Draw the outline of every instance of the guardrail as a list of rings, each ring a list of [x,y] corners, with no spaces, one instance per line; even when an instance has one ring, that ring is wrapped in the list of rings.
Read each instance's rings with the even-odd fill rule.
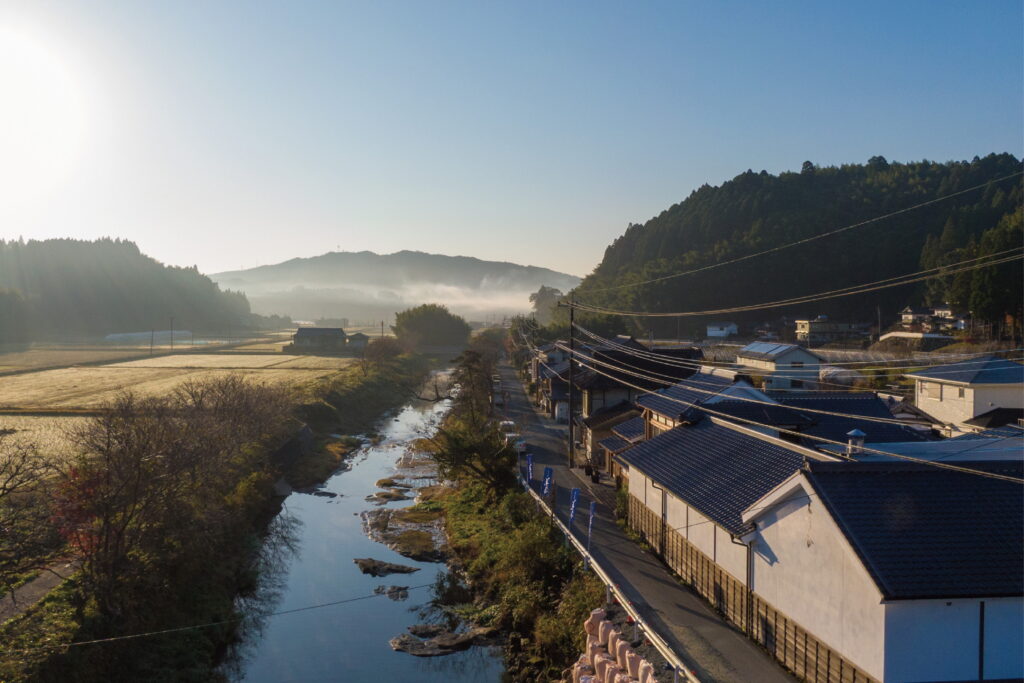
[[[565,535],[568,540],[585,560],[605,586],[608,594],[615,596],[619,603],[646,637],[671,666],[674,674],[674,681],[678,683],[682,679],[691,683],[700,683],[698,678],[668,644],[643,618],[617,585],[566,525],[558,518],[556,513],[534,489],[519,470],[518,477],[520,482],[536,501],[548,511],[553,521]]]

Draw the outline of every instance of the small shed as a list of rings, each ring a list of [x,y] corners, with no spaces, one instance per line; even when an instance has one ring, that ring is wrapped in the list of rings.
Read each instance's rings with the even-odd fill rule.
[[[347,347],[354,349],[364,349],[368,343],[370,338],[366,334],[359,332],[347,335]]]

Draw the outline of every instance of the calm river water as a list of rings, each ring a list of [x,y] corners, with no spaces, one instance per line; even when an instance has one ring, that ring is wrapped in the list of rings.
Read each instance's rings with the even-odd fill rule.
[[[377,587],[395,585],[415,587],[433,583],[445,568],[444,564],[411,561],[366,537],[359,513],[374,506],[364,498],[378,491],[375,481],[392,475],[409,442],[432,432],[446,409],[446,403],[413,402],[381,423],[379,432],[383,439],[376,445],[366,445],[351,458],[351,469],[334,475],[321,490],[338,496],[291,493],[274,527],[291,540],[268,542],[260,595],[247,606],[254,616],[244,641],[222,667],[231,680],[258,683],[350,681],[393,681],[500,682],[503,666],[499,649],[479,647],[439,658],[419,658],[390,649],[388,640],[405,632],[408,626],[425,621],[418,614],[433,595],[429,587],[410,589],[406,600],[394,601],[383,595],[320,608],[259,618],[265,615],[372,595]],[[363,556],[422,568],[415,573],[377,578],[362,574],[352,560]],[[391,507],[411,506],[412,500],[389,503]]]

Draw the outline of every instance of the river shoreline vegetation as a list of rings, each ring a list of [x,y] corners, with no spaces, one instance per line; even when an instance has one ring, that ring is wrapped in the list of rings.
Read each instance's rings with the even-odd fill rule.
[[[491,377],[504,344],[505,330],[492,330],[475,337],[456,365],[452,379],[458,390],[452,400],[452,409],[428,447],[443,477],[456,483],[429,504],[440,506],[443,511],[454,571],[468,584],[473,599],[452,608],[470,623],[498,628],[505,636],[506,674],[511,681],[557,681],[583,648],[583,631],[578,626],[604,599],[604,587],[582,564],[547,517],[541,514],[532,498],[519,487],[516,476],[516,454],[502,442],[490,413]]]
[[[273,524],[282,503],[274,484],[282,479],[295,486],[312,486],[329,477],[360,442],[354,435],[370,431],[380,416],[408,401],[428,373],[431,361],[421,356],[386,352],[352,366],[317,384],[292,391],[247,381],[237,376],[187,383],[164,397],[138,397],[127,391],[69,437],[74,450],[58,461],[44,460],[29,447],[0,437],[0,522],[15,532],[0,538],[0,590],[7,591],[59,555],[75,559],[79,570],[40,602],[0,626],[0,681],[224,681],[216,667],[249,616],[238,603],[260,590],[264,550],[287,525]],[[135,639],[120,636],[179,628],[183,630]],[[66,643],[115,638],[114,641],[68,648]]]

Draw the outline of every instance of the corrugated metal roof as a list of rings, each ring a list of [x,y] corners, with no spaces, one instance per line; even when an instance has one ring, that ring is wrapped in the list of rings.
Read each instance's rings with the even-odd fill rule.
[[[759,359],[774,359],[791,351],[796,350],[802,350],[815,355],[802,347],[796,345],[771,342],[754,342],[744,347],[737,352],[737,358],[743,357]]]
[[[738,535],[747,531],[740,514],[800,468],[803,462],[802,454],[715,423],[709,419],[704,419],[694,425],[678,427],[634,446],[619,456],[619,460],[640,471],[731,533]]]
[[[1010,482],[931,467],[905,463],[835,463],[811,462],[807,478],[887,600],[1021,596],[1024,592],[1024,486]],[[1024,468],[1020,463],[972,463],[970,467],[1020,477]]]

